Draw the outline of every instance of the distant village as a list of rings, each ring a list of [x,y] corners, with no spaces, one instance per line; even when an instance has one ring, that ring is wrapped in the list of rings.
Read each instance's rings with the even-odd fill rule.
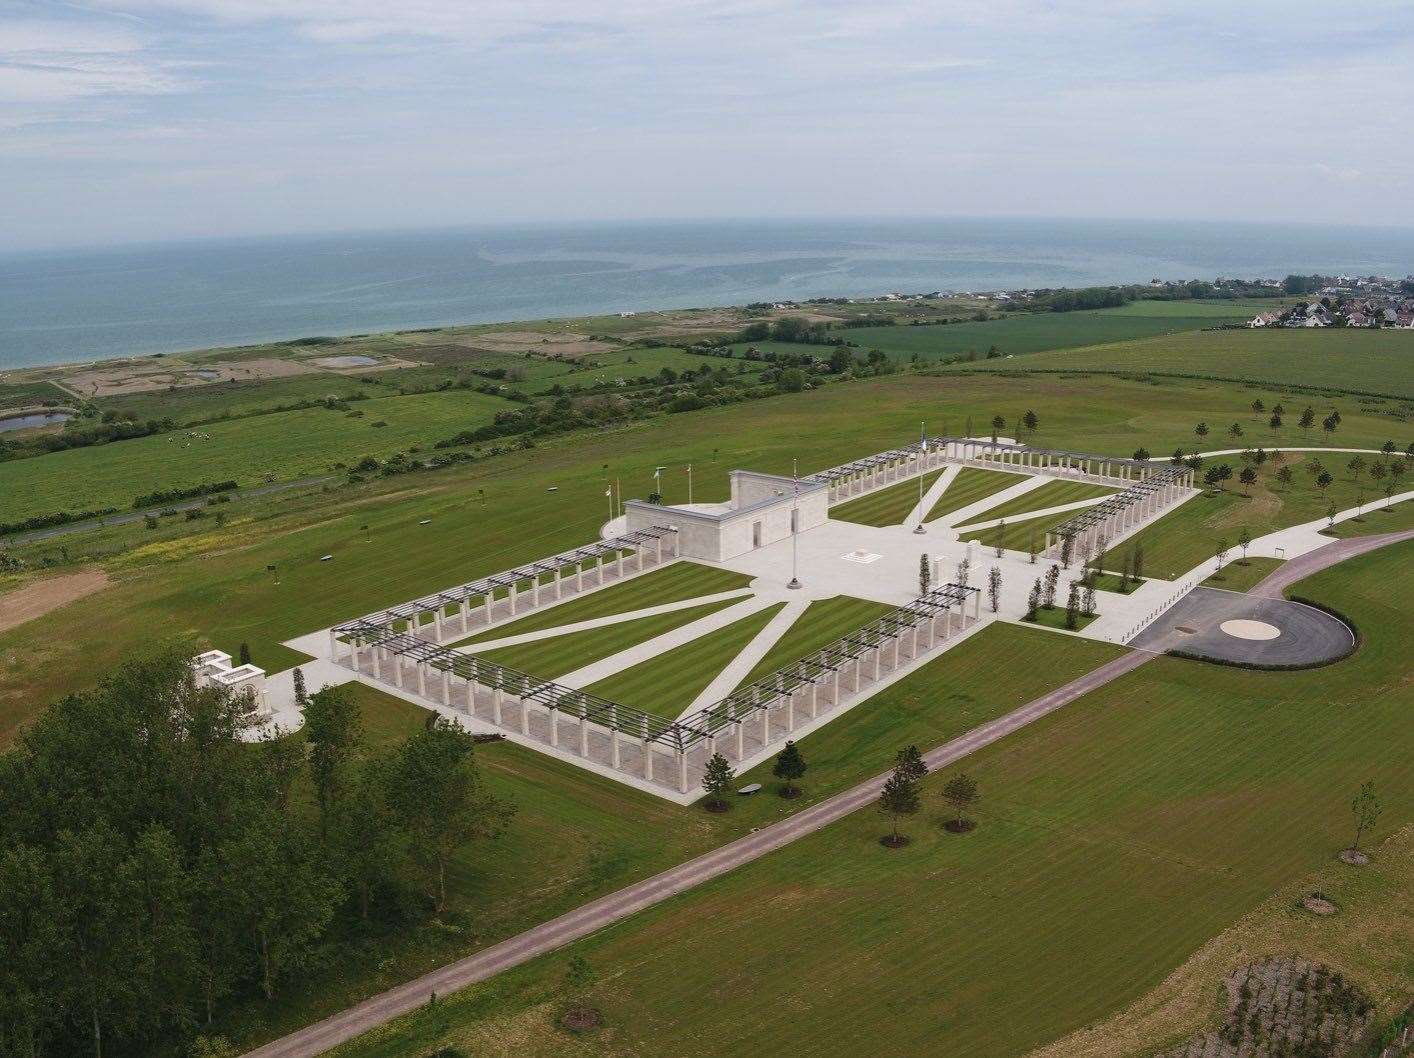
[[[1409,279],[1397,280],[1381,277],[1362,278],[1339,276],[1328,280],[1311,293],[1318,295],[1318,299],[1304,300],[1283,310],[1263,312],[1248,321],[1248,327],[1307,327],[1395,328],[1414,329],[1414,284]]]

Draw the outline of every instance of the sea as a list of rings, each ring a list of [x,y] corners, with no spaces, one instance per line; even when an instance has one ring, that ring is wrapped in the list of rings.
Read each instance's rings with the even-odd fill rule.
[[[892,218],[557,224],[229,239],[71,250],[0,254],[0,369],[389,330],[836,296],[868,296],[893,292],[986,291],[1220,277],[1282,277],[1290,272],[1407,275],[1414,271],[1414,229],[1160,221]]]

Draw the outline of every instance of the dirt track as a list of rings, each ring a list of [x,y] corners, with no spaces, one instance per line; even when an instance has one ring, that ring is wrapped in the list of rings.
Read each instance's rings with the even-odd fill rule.
[[[54,576],[39,580],[0,596],[0,633],[42,616],[67,604],[103,589],[109,582],[108,574],[100,570],[90,570],[77,573]]]

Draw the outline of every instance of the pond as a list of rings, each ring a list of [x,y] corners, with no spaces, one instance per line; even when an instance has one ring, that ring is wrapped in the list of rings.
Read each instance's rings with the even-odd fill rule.
[[[70,412],[38,412],[4,418],[0,418],[0,432],[16,431],[35,428],[62,423],[74,417]]]
[[[373,366],[379,362],[377,358],[364,355],[343,355],[321,358],[315,361],[319,366],[338,369]]]

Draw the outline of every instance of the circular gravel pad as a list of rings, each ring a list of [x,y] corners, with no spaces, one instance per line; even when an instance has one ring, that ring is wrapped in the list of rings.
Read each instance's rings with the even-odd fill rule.
[[[1220,625],[1221,631],[1232,637],[1246,640],[1263,641],[1275,639],[1281,635],[1281,630],[1274,625],[1261,621],[1245,619],[1227,620]]]

